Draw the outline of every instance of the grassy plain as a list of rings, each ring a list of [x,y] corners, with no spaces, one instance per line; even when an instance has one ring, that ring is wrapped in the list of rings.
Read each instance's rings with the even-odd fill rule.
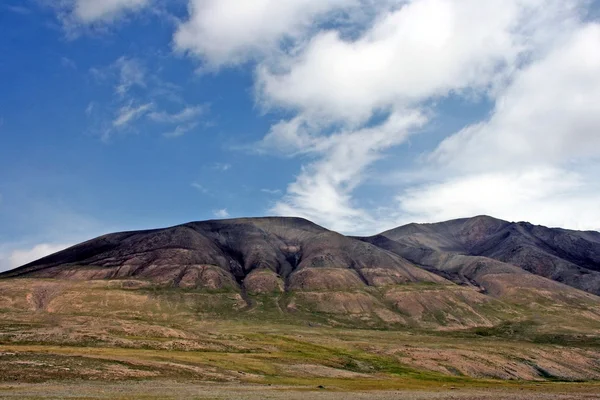
[[[439,329],[431,329],[429,325],[386,325],[368,312],[342,316],[312,309],[299,303],[293,308],[288,307],[293,299],[266,295],[248,296],[233,292],[212,293],[155,288],[140,282],[81,282],[69,283],[41,280],[12,280],[0,282],[0,398],[215,398],[279,399],[312,398],[320,399],[351,398],[462,399],[496,398],[517,399],[600,399],[600,337],[596,318],[573,318],[574,329],[566,329],[559,323],[553,331],[546,320],[524,308],[515,321],[486,326],[447,330],[440,320]],[[490,309],[489,313],[511,313],[519,306]],[[548,318],[565,318],[562,313],[550,314]],[[484,313],[486,304],[476,311]]]

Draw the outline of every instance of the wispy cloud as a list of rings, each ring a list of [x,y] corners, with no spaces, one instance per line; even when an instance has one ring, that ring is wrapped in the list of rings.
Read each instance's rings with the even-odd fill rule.
[[[153,103],[148,103],[137,106],[128,105],[120,108],[116,117],[113,122],[113,126],[117,128],[121,128],[125,126],[131,122],[137,120],[145,114],[149,112],[153,107]]]
[[[23,6],[6,4],[8,5],[3,5],[3,8],[11,12],[22,15],[28,15],[32,13],[32,11],[28,8]]]
[[[232,167],[232,165],[227,163],[214,163],[211,168],[218,171],[224,172],[230,170]]]
[[[63,56],[62,58],[61,56],[61,65],[66,68],[76,70],[77,68],[77,64],[72,59]]]
[[[270,195],[278,195],[282,193],[283,192],[279,189],[268,189],[264,188],[260,190],[261,192],[266,193]]]
[[[90,73],[100,85],[113,85],[115,94],[112,102],[105,107],[113,116],[109,124],[105,124],[100,130],[102,139],[106,141],[118,130],[143,120],[166,126],[162,134],[166,138],[175,138],[180,137],[197,128],[200,124],[199,119],[208,113],[210,106],[206,104],[190,105],[179,95],[179,86],[163,80],[155,73],[148,69],[147,65],[138,58],[122,56],[107,67],[90,69]],[[99,106],[98,101],[92,101],[86,110],[88,117]],[[170,113],[164,109],[172,109],[174,104],[180,109]]]
[[[209,190],[199,183],[197,182],[193,182],[191,185],[192,187],[200,192],[205,194],[209,193]]]
[[[124,57],[120,57],[113,65],[113,68],[116,68],[119,72],[119,81],[115,89],[116,93],[122,96],[126,95],[130,89],[137,86],[137,87],[146,88],[146,73],[144,68],[140,62],[136,59]]]
[[[150,113],[149,116],[150,119],[156,122],[165,123],[180,123],[187,122],[191,120],[195,119],[203,115],[207,111],[208,107],[207,105],[196,105],[192,106],[187,106],[181,110],[175,113],[170,113],[163,111],[158,111]]]
[[[95,107],[95,102],[90,102],[86,108],[85,111],[86,116],[88,116],[88,117],[92,115],[94,111]]]
[[[163,136],[167,138],[175,138],[180,137],[195,129],[198,125],[198,123],[196,122],[192,122],[187,124],[177,125],[174,130],[167,132],[163,133]]]

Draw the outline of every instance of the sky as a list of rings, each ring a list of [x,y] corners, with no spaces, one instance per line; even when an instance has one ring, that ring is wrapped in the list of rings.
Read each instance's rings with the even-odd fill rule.
[[[433,222],[485,214],[503,219],[581,230],[600,230],[600,0],[1,0],[0,9],[0,272],[108,232],[164,227],[197,220],[274,215],[303,217],[344,234],[368,235],[411,222]]]

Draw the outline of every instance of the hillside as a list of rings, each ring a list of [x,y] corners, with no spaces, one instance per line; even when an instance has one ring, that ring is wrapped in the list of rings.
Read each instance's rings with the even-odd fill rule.
[[[436,269],[457,271],[450,265],[457,264],[464,265],[479,262],[495,270],[511,270],[510,264],[526,271],[597,295],[600,294],[600,232],[583,232],[561,229],[553,229],[524,222],[512,223],[485,216],[474,217],[433,224],[411,224],[388,231],[365,240],[380,246],[406,258],[417,264],[427,265]],[[492,263],[489,259],[500,261],[505,264]]]

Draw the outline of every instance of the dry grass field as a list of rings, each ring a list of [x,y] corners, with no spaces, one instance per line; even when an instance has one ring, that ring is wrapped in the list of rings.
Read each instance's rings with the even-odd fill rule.
[[[299,307],[295,314],[281,311],[279,301],[267,296],[252,296],[250,309],[238,293],[226,292],[173,291],[149,287],[143,282],[125,281],[63,282],[44,280],[12,280],[0,282],[0,398],[26,399],[47,398],[103,398],[294,399],[298,398],[333,399],[353,398],[384,399],[600,399],[600,340],[595,319],[572,319],[577,331],[549,328],[550,324],[532,318],[485,327],[456,330],[405,327],[389,328],[373,326],[368,319],[362,326],[360,312],[349,319],[341,319],[332,314]],[[563,314],[557,313],[547,318],[565,318]]]

